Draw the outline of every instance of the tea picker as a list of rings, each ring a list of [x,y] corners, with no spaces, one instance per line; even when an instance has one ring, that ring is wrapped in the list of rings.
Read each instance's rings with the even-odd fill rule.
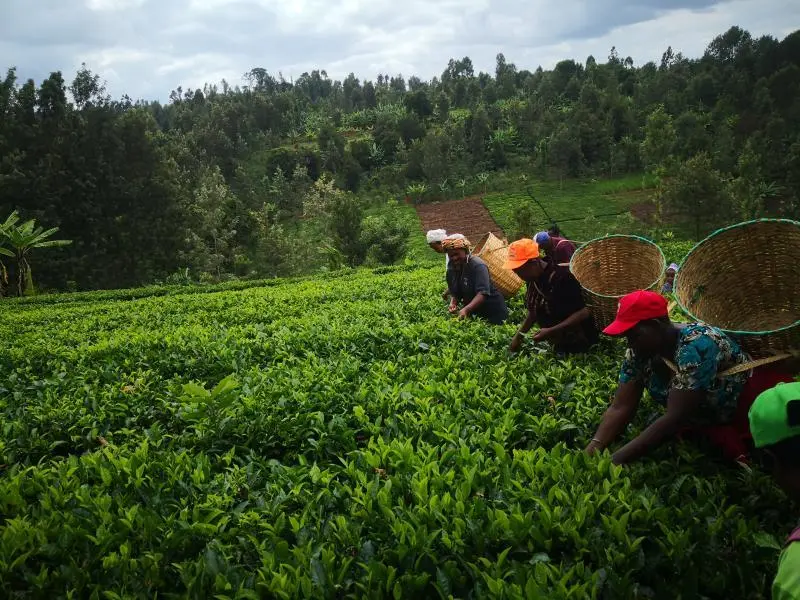
[[[567,239],[553,235],[546,231],[543,231],[536,234],[535,241],[539,248],[544,251],[547,256],[554,264],[562,266],[568,266],[571,259],[576,250],[575,244]]]
[[[459,318],[476,316],[496,325],[504,323],[508,316],[508,309],[504,298],[492,282],[487,265],[480,258],[471,255],[471,245],[467,238],[447,237],[442,244],[449,257],[447,272],[448,287],[451,298],[449,308],[450,314],[457,314]]]
[[[667,294],[673,291],[674,284],[674,280],[679,268],[676,263],[671,263],[666,270],[665,279],[661,289],[661,294]]]
[[[449,263],[449,257],[441,244],[447,237],[464,239],[463,235],[458,233],[452,234],[449,237],[445,229],[434,229],[426,232],[426,240],[429,247],[437,253],[445,255],[446,263],[446,270]],[[449,291],[446,287],[442,294],[442,299],[447,300],[449,295]]]
[[[771,388],[758,396],[749,412],[749,421],[754,443],[764,463],[790,498],[800,502],[800,383],[788,383]],[[800,600],[800,526],[787,539],[779,561],[778,571],[772,587],[772,598],[780,600]]]
[[[607,335],[626,338],[628,349],[621,366],[617,391],[586,451],[591,454],[606,448],[620,435],[636,414],[645,388],[653,400],[666,408],[666,412],[634,439],[613,454],[613,461],[618,465],[637,460],[668,440],[681,436],[699,436],[711,442],[729,459],[741,460],[748,454],[750,437],[746,414],[759,392],[783,381],[792,381],[792,375],[774,369],[750,371],[750,359],[735,341],[717,328],[701,323],[673,323],[668,316],[667,300],[659,293],[639,290],[621,298],[616,318],[603,332]]]
[[[512,339],[509,350],[514,353],[520,349],[525,335],[536,322],[541,329],[533,336],[533,341],[551,341],[557,354],[569,354],[587,351],[598,340],[598,334],[582,297],[580,285],[568,270],[556,267],[552,261],[542,259],[537,243],[533,240],[524,238],[512,243],[508,249],[508,257],[504,265],[505,269],[513,271],[528,285],[525,302],[528,311],[526,319]]]

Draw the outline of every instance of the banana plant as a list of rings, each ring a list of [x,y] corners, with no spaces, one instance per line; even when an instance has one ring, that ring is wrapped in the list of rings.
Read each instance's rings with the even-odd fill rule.
[[[438,184],[439,189],[443,198],[443,199],[447,199],[447,194],[449,190],[449,183],[447,178],[446,178]]]
[[[376,165],[380,166],[384,163],[385,155],[383,148],[379,146],[373,142],[370,148],[370,157],[372,162]]]
[[[465,198],[465,190],[467,185],[467,181],[466,178],[461,178],[457,184],[461,189],[462,193],[462,199]]]
[[[505,148],[516,145],[518,134],[516,128],[511,126],[501,129],[495,130],[492,135],[492,143],[499,144]]]
[[[5,265],[1,259],[0,261],[0,297],[5,296],[8,284],[8,274],[7,269]],[[14,257],[14,253],[6,247],[0,246],[0,256]]]
[[[417,184],[412,184],[407,187],[407,194],[414,199],[415,204],[420,204],[424,195],[428,191],[427,185],[423,183]]]
[[[476,177],[477,179],[483,187],[483,189],[484,195],[487,191],[487,185],[489,178],[489,173],[485,172],[480,172]]]
[[[18,213],[14,210],[4,223],[0,223],[0,256],[4,256],[14,258],[15,256],[14,252],[6,246],[8,243],[8,239],[6,232],[16,225],[19,219]],[[8,285],[8,274],[7,267],[0,258],[0,297],[5,296]]]
[[[58,231],[58,227],[46,229],[36,226],[34,218],[19,224],[19,214],[15,210],[0,227],[0,231],[8,244],[13,250],[10,255],[15,258],[17,271],[17,294],[20,296],[33,290],[33,284],[32,273],[28,257],[32,249],[64,246],[70,244],[71,240],[54,240],[48,239]],[[3,255],[9,255],[5,251]]]

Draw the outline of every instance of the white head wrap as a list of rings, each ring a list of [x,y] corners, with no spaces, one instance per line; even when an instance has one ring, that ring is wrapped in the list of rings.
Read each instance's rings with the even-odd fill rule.
[[[441,242],[448,237],[447,232],[443,229],[436,229],[427,231],[426,236],[427,243],[430,244],[434,243]]]
[[[460,233],[455,233],[453,234],[449,234],[447,237],[451,239],[466,239],[465,235]]]

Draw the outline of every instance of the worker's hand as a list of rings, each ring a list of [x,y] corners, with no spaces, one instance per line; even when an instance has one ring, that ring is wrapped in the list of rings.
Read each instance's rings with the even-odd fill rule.
[[[591,456],[603,450],[602,446],[597,442],[597,441],[593,440],[586,446],[585,451],[587,455]]]
[[[539,342],[547,340],[552,334],[551,328],[542,328],[532,338],[534,342]]]
[[[461,319],[465,319],[469,317],[470,313],[470,312],[466,307],[461,309],[458,313],[458,318]]]
[[[514,353],[519,351],[521,347],[524,338],[523,334],[517,332],[513,337],[510,344],[509,348],[509,352]]]
[[[451,314],[456,313],[458,310],[458,305],[454,297],[451,301],[448,309]]]

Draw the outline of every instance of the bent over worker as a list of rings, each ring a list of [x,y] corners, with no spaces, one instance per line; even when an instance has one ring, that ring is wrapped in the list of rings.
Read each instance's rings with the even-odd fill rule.
[[[548,258],[552,260],[555,265],[568,265],[576,249],[575,245],[571,241],[559,236],[553,235],[545,231],[541,231],[535,237],[535,241]]]
[[[551,341],[557,354],[585,353],[599,338],[589,310],[584,302],[580,285],[569,270],[541,257],[538,246],[534,240],[523,238],[512,243],[509,247],[508,256],[504,268],[514,271],[528,286],[525,300],[528,311],[526,319],[512,339],[510,351],[515,352],[519,350],[524,336],[536,322],[541,329],[532,337],[534,341]]]
[[[648,291],[636,291],[621,298],[615,321],[602,332],[609,336],[626,336],[628,348],[620,370],[619,384],[614,398],[586,451],[591,454],[610,445],[622,432],[635,416],[645,389],[654,401],[666,407],[666,412],[648,427],[636,438],[614,453],[613,460],[617,465],[635,461],[666,441],[677,436],[698,434],[716,446],[727,457],[733,460],[746,458],[752,440],[747,422],[747,412],[759,392],[781,381],[791,380],[791,376],[773,369],[763,369],[725,373],[730,369],[748,363],[750,359],[735,341],[718,329],[701,323],[672,323],[668,316],[667,300],[660,294]]]
[[[749,411],[749,422],[755,446],[762,455],[763,462],[790,498],[800,502],[800,383],[793,382],[778,385],[760,394],[755,401]],[[778,571],[772,587],[772,599],[777,600],[800,600],[800,526],[792,532],[787,540],[779,561]]]
[[[459,238],[450,237],[443,241],[443,246],[449,257],[447,272],[448,289],[451,296],[449,311],[453,314],[458,313],[459,318],[466,318],[473,315],[484,319],[493,324],[501,324],[508,318],[508,309],[504,298],[494,285],[491,279],[487,265],[479,258],[471,255],[469,240],[463,237]]]

